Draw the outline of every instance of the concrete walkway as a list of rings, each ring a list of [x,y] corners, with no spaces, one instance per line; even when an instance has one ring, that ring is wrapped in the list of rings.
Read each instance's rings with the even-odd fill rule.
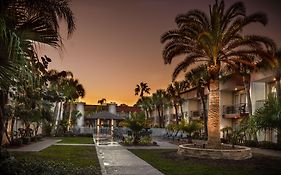
[[[31,143],[31,144],[20,147],[14,148],[9,148],[8,151],[13,151],[30,152],[38,152],[54,144],[59,141],[61,141],[57,139],[45,138],[41,141],[39,141],[35,143]]]
[[[97,145],[96,148],[99,160],[103,175],[157,175],[162,175],[164,174],[154,168],[146,162],[139,158],[129,151],[124,147],[118,144],[114,144],[116,145]]]

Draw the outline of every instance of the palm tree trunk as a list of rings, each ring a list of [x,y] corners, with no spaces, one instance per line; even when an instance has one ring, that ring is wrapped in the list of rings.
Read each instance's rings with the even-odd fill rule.
[[[175,114],[176,124],[180,123],[179,122],[178,115],[178,111],[177,106],[178,105],[174,104],[175,112]]]
[[[183,108],[182,104],[183,105],[181,102],[180,106],[181,114],[181,119],[180,117],[181,121],[184,117]]]
[[[281,93],[280,80],[281,75],[277,74],[276,78],[275,76],[276,82],[276,88],[277,98],[280,99],[281,99]]]
[[[158,123],[159,121],[159,126],[161,129],[161,123],[162,123],[161,119],[161,115],[160,108],[157,108],[158,114],[158,119],[159,117]]]
[[[248,111],[251,116],[252,112],[252,105],[250,93],[250,76],[248,73],[247,75],[243,75],[243,82],[246,94],[247,99],[247,103],[248,105],[247,104]]]
[[[7,96],[5,92],[1,90],[0,91],[0,147],[1,147],[3,140],[4,133],[5,131],[5,127],[6,119],[7,119],[4,114],[4,107],[7,103]]]
[[[15,118],[13,115],[11,122],[11,127],[10,131],[11,135],[11,140],[15,139],[14,138],[14,128]]]
[[[67,129],[69,132],[70,128],[71,122],[73,107],[71,100],[69,103],[69,111],[68,124]]]
[[[276,80],[276,88],[277,98],[278,102],[281,102],[281,91],[280,82],[281,72],[277,72],[277,74],[275,78]],[[277,143],[280,144],[281,144],[281,128],[277,128]]]
[[[208,118],[206,112],[206,106],[204,98],[204,94],[201,94],[200,92],[200,97],[203,108],[203,116],[204,124],[205,136],[208,137]]]
[[[221,143],[220,140],[220,125],[219,106],[219,99],[220,101],[219,92],[219,84],[218,80],[211,80],[210,85],[209,101],[208,118],[208,144],[213,146],[215,147],[219,147]]]
[[[162,106],[161,111],[161,115],[162,121],[161,119],[162,123],[162,128],[166,127],[165,126],[165,121],[164,114],[164,110]]]

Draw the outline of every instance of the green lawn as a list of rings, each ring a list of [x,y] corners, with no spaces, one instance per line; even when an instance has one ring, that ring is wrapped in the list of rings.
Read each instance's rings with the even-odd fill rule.
[[[78,137],[63,137],[59,139],[61,139],[63,140],[58,143],[64,143],[79,144],[93,144],[93,138],[91,137],[80,137],[76,136]]]
[[[35,163],[38,162],[51,162],[51,163],[56,165],[57,166],[63,166],[81,169],[79,170],[87,169],[87,172],[93,172],[90,174],[99,175],[101,174],[99,163],[96,153],[95,147],[89,146],[62,146],[58,145],[56,146],[52,146],[45,149],[39,152],[13,152],[10,154],[14,155],[17,160],[27,160]]]
[[[281,158],[266,157],[261,155],[254,155],[254,158],[247,160],[238,161],[230,160],[211,160],[191,158],[184,158],[176,156],[176,150],[137,150],[129,150],[162,172],[167,175],[229,175],[274,175],[281,174]]]

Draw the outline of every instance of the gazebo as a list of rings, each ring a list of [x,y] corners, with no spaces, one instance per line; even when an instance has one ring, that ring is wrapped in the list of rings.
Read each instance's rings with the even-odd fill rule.
[[[117,115],[111,113],[107,111],[102,111],[93,114],[85,118],[85,121],[91,123],[92,126],[96,127],[96,133],[98,134],[103,132],[100,132],[104,129],[108,130],[110,127],[111,134],[112,134],[114,127],[118,125],[121,120],[124,120],[124,118]]]

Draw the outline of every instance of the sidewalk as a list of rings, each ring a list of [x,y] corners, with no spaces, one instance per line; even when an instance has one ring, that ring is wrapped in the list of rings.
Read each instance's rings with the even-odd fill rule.
[[[124,147],[118,144],[114,145],[97,145],[96,148],[102,172],[103,175],[144,175],[142,174],[149,175],[162,175],[164,174],[154,168],[146,162],[139,158],[129,151]]]
[[[39,141],[35,143],[31,143],[31,144],[20,147],[14,148],[9,148],[8,151],[13,151],[30,152],[38,152],[54,144],[59,141],[61,141],[57,139],[45,138],[41,141]]]

